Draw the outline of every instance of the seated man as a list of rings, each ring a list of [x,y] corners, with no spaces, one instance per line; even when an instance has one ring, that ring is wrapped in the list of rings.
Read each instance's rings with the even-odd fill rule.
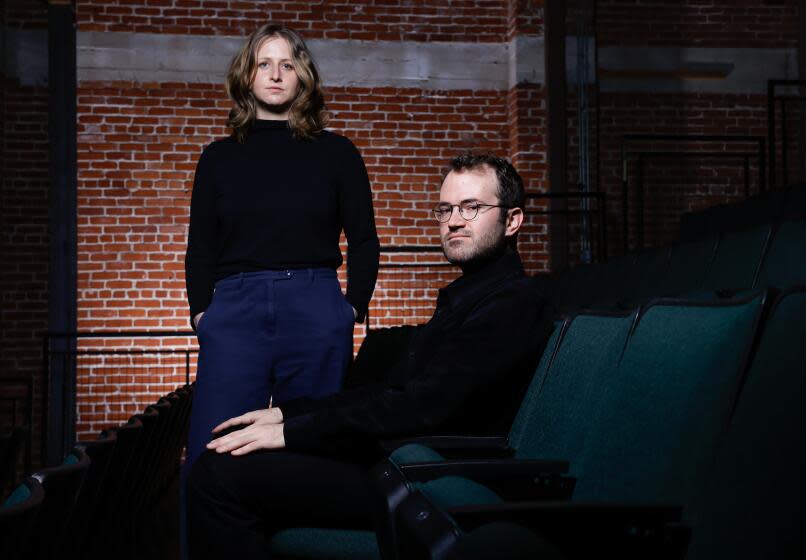
[[[380,457],[376,440],[428,434],[505,434],[535,369],[536,362],[551,331],[552,319],[548,307],[525,275],[515,247],[516,237],[523,220],[524,192],[521,178],[508,161],[489,155],[464,155],[454,159],[441,187],[440,200],[433,212],[440,224],[441,242],[446,259],[461,268],[463,275],[439,292],[435,314],[411,343],[407,358],[395,367],[387,383],[344,391],[320,400],[301,398],[231,419],[216,427],[215,432],[245,426],[213,440],[191,471],[188,490],[189,544],[191,557],[267,558],[268,546],[265,535],[284,527],[371,527],[371,505],[366,473]]]

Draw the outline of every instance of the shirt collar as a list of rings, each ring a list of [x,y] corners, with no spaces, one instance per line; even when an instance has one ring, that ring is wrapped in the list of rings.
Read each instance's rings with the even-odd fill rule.
[[[517,251],[508,248],[504,253],[490,261],[487,265],[468,274],[464,274],[445,287],[440,289],[437,301],[437,307],[445,305],[453,307],[459,305],[468,300],[477,300],[493,286],[506,277],[523,274],[523,267]]]

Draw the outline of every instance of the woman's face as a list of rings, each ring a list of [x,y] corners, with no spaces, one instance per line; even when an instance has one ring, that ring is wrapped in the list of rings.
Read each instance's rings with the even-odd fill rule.
[[[257,68],[252,84],[252,91],[257,101],[257,115],[258,119],[279,120],[284,120],[288,118],[289,109],[298,92],[299,80],[294,64],[290,46],[284,37],[269,37],[260,46],[257,53]]]

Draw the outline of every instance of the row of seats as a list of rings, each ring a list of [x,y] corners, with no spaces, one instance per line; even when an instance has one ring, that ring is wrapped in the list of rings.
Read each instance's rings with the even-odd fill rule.
[[[585,307],[602,308],[618,307],[629,308],[656,297],[707,294],[717,291],[733,293],[771,285],[782,286],[806,282],[806,260],[802,255],[802,249],[806,244],[806,221],[789,221],[778,224],[765,225],[746,230],[710,235],[697,241],[683,242],[661,248],[615,258],[602,263],[577,266],[564,273],[535,277],[544,293],[560,311],[566,312]]]
[[[18,465],[22,463],[28,445],[30,430],[28,426],[24,425],[19,425],[4,429],[0,435],[0,496],[6,496],[16,482]]]
[[[797,477],[806,466],[806,379],[800,374],[806,357],[806,287],[793,287],[782,292],[762,290],[731,298],[655,301],[625,312],[583,311],[558,322],[508,435],[504,438],[432,437],[401,445],[372,472],[377,493],[376,532],[303,527],[284,530],[273,537],[272,547],[279,558],[585,558],[611,555],[622,558],[746,558],[806,556],[806,541],[798,531],[805,519],[800,505],[806,494]]]
[[[728,232],[745,230],[769,224],[806,219],[806,184],[798,184],[785,188],[763,191],[738,203],[721,204],[681,215],[679,239],[684,242],[695,241],[711,235],[716,235]]]
[[[420,437],[416,443],[386,442],[391,458],[377,466],[373,477],[378,496],[375,532],[309,527],[290,528],[273,536],[273,553],[285,558],[585,558],[607,554],[636,558],[745,558],[806,556],[806,541],[797,535],[804,518],[798,506],[806,495],[796,476],[806,465],[806,453],[800,444],[806,432],[806,378],[800,375],[806,356],[806,258],[806,221],[793,221],[709,234],[699,239],[535,280],[563,311],[508,436],[499,438]],[[356,361],[358,380],[400,354],[414,327],[375,330],[367,337]]]
[[[126,424],[103,431],[96,440],[78,443],[59,466],[38,471],[23,481],[5,501],[0,510],[0,557],[8,560],[19,558],[42,559],[62,557],[101,558],[109,557],[132,558],[164,542],[176,528],[175,516],[176,504],[163,504],[167,489],[177,484],[178,472],[189,419],[193,386],[184,386],[166,395],[140,413],[132,416]]]

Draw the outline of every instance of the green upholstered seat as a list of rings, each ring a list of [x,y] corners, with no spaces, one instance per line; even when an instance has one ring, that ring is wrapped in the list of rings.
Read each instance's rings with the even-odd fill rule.
[[[515,449],[515,458],[550,459],[566,459],[573,463],[580,450],[590,426],[588,415],[598,399],[602,384],[607,383],[618,363],[637,313],[615,315],[588,313],[573,317],[564,334],[549,368],[541,391],[527,416],[522,419],[522,426],[510,435],[510,446]]]
[[[428,496],[431,501],[439,507],[445,508],[476,504],[494,504],[502,501],[498,495],[487,487],[466,478],[454,476],[448,476],[424,482],[415,484],[416,489]]]
[[[721,235],[712,264],[703,284],[704,290],[739,290],[753,288],[772,230],[771,226],[763,226],[758,228],[742,231],[725,233]]]
[[[590,428],[578,460],[571,463],[571,474],[578,478],[574,496],[574,501],[647,501],[685,504],[695,494],[697,484],[710,464],[725,428],[746,367],[746,356],[756,331],[764,300],[764,293],[750,298],[702,303],[653,302],[643,311],[628,343],[618,367],[607,384],[601,386],[598,402],[588,413]]]
[[[293,528],[281,531],[274,535],[271,541],[272,558],[283,559],[360,560],[377,560],[381,558],[374,532],[370,531],[337,529],[311,528]]]
[[[759,287],[773,286],[782,287],[806,284],[806,221],[792,221],[781,224],[773,236],[769,249],[764,259],[757,283]]]
[[[610,259],[600,265],[600,272],[595,291],[591,299],[593,307],[602,307],[612,305],[616,302],[624,297],[625,289],[635,265],[635,255],[629,254],[630,255],[621,256]]]
[[[668,272],[670,252],[668,247],[651,250],[638,254],[634,265],[631,269],[628,281],[623,286],[623,291],[619,295],[619,300],[630,305],[634,302],[640,302],[653,297],[657,297],[662,283]]]
[[[39,511],[45,498],[45,491],[37,478],[29,477],[17,486],[6,499],[0,508],[0,558],[20,558],[29,544],[30,537]]]
[[[696,241],[674,245],[671,249],[671,253],[668,273],[659,287],[658,295],[677,295],[689,293],[702,289],[714,256],[718,238],[714,236],[709,236]]]
[[[686,522],[692,526],[692,537],[687,557],[693,560],[717,558],[747,559],[756,558],[806,558],[806,541],[803,537],[803,528],[806,523],[806,486],[801,482],[806,466],[806,371],[806,287],[781,294],[766,320],[759,346],[707,485],[694,507],[686,511]]]

